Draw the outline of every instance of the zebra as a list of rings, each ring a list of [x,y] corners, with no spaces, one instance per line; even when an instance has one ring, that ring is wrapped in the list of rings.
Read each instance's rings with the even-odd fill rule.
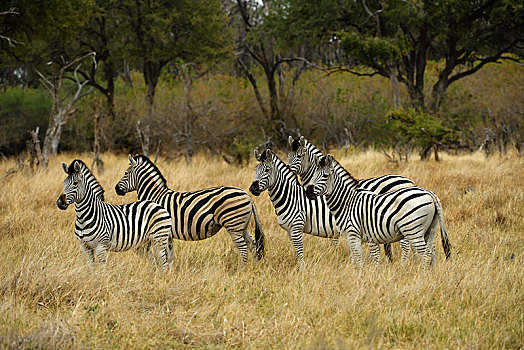
[[[316,170],[306,190],[307,198],[315,198],[320,195],[325,195],[327,205],[334,216],[341,235],[346,237],[348,241],[353,260],[359,267],[363,265],[361,241],[379,244],[391,243],[404,238],[410,243],[411,247],[419,253],[423,259],[422,269],[435,263],[434,239],[437,226],[440,221],[442,245],[447,259],[451,256],[450,245],[443,217],[441,203],[435,193],[419,187],[409,187],[382,194],[376,194],[370,191],[358,189],[358,181],[330,155],[315,160],[315,166]]]
[[[102,187],[85,163],[80,160],[74,160],[69,166],[62,161],[62,167],[67,176],[64,182],[64,188],[56,203],[59,209],[66,210],[70,204],[75,203],[76,217],[74,232],[80,243],[81,248],[93,269],[97,261],[106,266],[108,251],[124,251],[134,248],[138,248],[147,243],[153,247],[158,265],[165,273],[172,263],[168,255],[168,240],[171,229],[171,218],[168,212],[161,206],[150,201],[142,201],[121,205],[112,205],[104,201],[104,191]]]
[[[226,186],[208,188],[190,192],[179,192],[169,189],[166,180],[156,165],[147,157],[143,155],[137,155],[133,157],[129,155],[130,166],[115,187],[116,194],[123,196],[130,191],[137,191],[139,200],[149,200],[159,204],[171,214],[172,222],[172,234],[170,238],[170,247],[174,238],[181,240],[192,241],[202,240],[213,236],[224,226],[240,253],[242,264],[247,263],[247,248],[251,251],[256,259],[260,260],[264,255],[264,235],[255,205],[250,196],[243,190],[239,188]],[[255,241],[249,233],[248,228],[252,214],[255,221]]]
[[[277,214],[277,223],[286,231],[294,247],[300,270],[305,268],[303,253],[303,233],[326,238],[338,238],[335,222],[326,205],[323,196],[313,200],[306,198],[304,189],[299,182],[297,177],[282,160],[277,157],[270,149],[265,149],[261,154],[257,147],[254,151],[254,155],[258,163],[255,169],[255,178],[249,189],[253,195],[258,196],[266,189]]]
[[[322,152],[302,136],[295,140],[291,135],[288,139],[290,149],[287,162],[292,171],[299,175],[303,186],[306,187],[310,182],[315,170],[314,163],[315,158],[319,158],[323,157]],[[409,179],[399,175],[386,175],[382,176],[358,180],[358,188],[371,191],[380,194],[408,187],[414,187],[415,183]],[[406,261],[409,255],[409,243],[404,239],[400,241],[402,254],[401,255],[401,260]],[[377,262],[379,258],[380,252],[379,246],[374,244],[370,244],[372,260]],[[388,242],[384,247],[385,254],[389,261],[392,261],[391,245]]]

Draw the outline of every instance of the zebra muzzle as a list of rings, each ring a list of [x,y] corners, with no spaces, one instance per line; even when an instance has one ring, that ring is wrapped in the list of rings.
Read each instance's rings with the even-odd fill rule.
[[[254,181],[251,185],[249,189],[249,190],[253,195],[258,196],[259,196],[261,192],[259,186],[259,181]]]
[[[63,210],[67,209],[68,205],[66,202],[66,195],[64,194],[62,194],[57,200],[56,204],[59,209]]]
[[[115,191],[117,195],[122,196],[123,196],[127,193],[121,189],[120,188],[118,184],[115,187]]]
[[[306,189],[306,197],[311,200],[317,199],[315,198],[317,197],[316,194],[314,192],[314,186],[312,185],[308,185]]]

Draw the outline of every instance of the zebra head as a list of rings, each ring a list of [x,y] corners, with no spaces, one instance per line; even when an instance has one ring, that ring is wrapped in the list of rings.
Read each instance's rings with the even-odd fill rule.
[[[308,171],[312,164],[310,159],[308,155],[306,144],[306,140],[302,135],[298,140],[294,140],[292,136],[289,136],[288,140],[291,150],[288,154],[288,159],[287,163],[289,167],[295,174],[300,175],[304,175]]]
[[[118,195],[123,196],[129,192],[136,191],[138,183],[137,178],[137,169],[139,165],[139,161],[133,157],[129,153],[128,157],[129,157],[130,166],[125,172],[123,176],[119,181],[115,187],[115,190]]]
[[[80,202],[84,198],[85,194],[85,184],[84,178],[81,171],[81,167],[79,161],[75,160],[68,166],[66,163],[62,162],[62,167],[65,173],[68,175],[64,181],[64,187],[62,193],[59,197],[56,203],[59,209],[64,210],[71,204],[75,202]]]
[[[333,190],[334,159],[330,154],[325,157],[320,158],[315,158],[315,171],[309,185],[306,189],[306,196],[310,199],[314,199],[318,196],[327,195],[329,196]]]
[[[274,170],[275,166],[273,158],[274,156],[270,149],[267,149],[260,153],[259,154],[258,147],[254,150],[255,159],[260,163],[256,165],[255,172],[255,176],[254,180],[249,189],[252,194],[256,196],[259,196],[261,192],[273,186],[275,181]]]

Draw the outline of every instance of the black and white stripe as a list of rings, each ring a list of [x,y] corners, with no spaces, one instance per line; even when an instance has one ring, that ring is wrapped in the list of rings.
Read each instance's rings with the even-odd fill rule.
[[[298,140],[289,135],[289,142],[290,150],[287,163],[293,172],[299,175],[303,186],[307,187],[310,183],[315,171],[314,162],[316,158],[320,159],[323,155],[321,151],[302,136]],[[389,192],[408,187],[414,187],[415,183],[411,180],[405,177],[398,175],[386,175],[382,176],[358,180],[358,188],[371,191],[377,194]],[[401,240],[402,260],[406,260],[409,255],[409,243],[405,240]],[[378,246],[370,243],[371,253],[373,261],[378,262],[380,250]],[[391,262],[392,256],[390,243],[384,245],[385,254]]]
[[[57,202],[57,206],[64,211],[70,204],[75,203],[76,212],[75,233],[80,242],[82,250],[94,268],[96,259],[105,265],[108,251],[124,251],[139,247],[143,244],[150,244],[153,248],[157,262],[162,270],[166,271],[171,263],[168,256],[168,241],[171,230],[171,219],[169,214],[161,205],[148,201],[142,201],[121,205],[114,205],[104,202],[103,189],[86,165],[81,160],[75,160],[68,166],[65,162],[61,165],[68,176],[64,181],[64,188]]]
[[[441,205],[437,195],[425,189],[417,187],[409,187],[379,195],[369,191],[358,189],[358,181],[351,176],[334,158],[329,155],[316,162],[316,170],[305,193],[310,198],[314,198],[319,195],[325,195],[327,204],[335,219],[341,235],[346,237],[349,243],[354,262],[359,266],[363,264],[361,241],[379,244],[391,243],[404,238],[410,243],[411,247],[423,257],[423,268],[429,264],[433,265],[435,260],[434,239],[437,226],[440,221],[442,243],[446,257],[450,257],[450,246],[443,218]]]
[[[267,190],[277,216],[277,223],[287,231],[293,245],[301,270],[305,267],[303,252],[303,233],[330,238],[338,238],[335,222],[322,197],[312,200],[306,198],[304,189],[299,182],[297,176],[289,169],[287,165],[268,149],[264,150],[261,154],[255,149],[255,157],[259,162],[256,167],[254,181],[249,190],[257,197],[262,191]]]
[[[169,212],[172,218],[173,234],[172,238],[189,241],[202,240],[213,236],[224,226],[239,250],[243,264],[247,261],[247,253],[248,247],[257,259],[263,258],[264,250],[264,237],[256,208],[251,198],[246,192],[239,188],[226,186],[210,188],[189,192],[177,192],[168,188],[166,180],[156,165],[143,155],[138,155],[134,157],[129,156],[130,166],[115,187],[117,194],[122,195],[131,191],[137,191],[139,200],[149,200],[159,204]],[[251,236],[248,231],[251,215],[255,220],[255,241]]]

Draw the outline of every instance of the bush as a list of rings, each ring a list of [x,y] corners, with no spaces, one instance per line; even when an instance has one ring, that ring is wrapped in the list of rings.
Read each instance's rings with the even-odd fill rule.
[[[434,149],[436,161],[438,158],[438,150],[452,147],[457,144],[459,137],[459,130],[449,127],[443,117],[417,111],[414,109],[398,110],[392,111],[386,114],[386,129],[390,131],[391,137],[402,145],[413,145],[420,148],[420,153],[421,159],[427,159],[431,150]]]
[[[11,155],[18,154],[26,148],[26,142],[29,138],[28,131],[40,126],[40,135],[44,135],[47,125],[52,103],[51,99],[46,91],[38,89],[14,87],[7,89],[5,93],[0,94],[0,151],[7,155]]]

